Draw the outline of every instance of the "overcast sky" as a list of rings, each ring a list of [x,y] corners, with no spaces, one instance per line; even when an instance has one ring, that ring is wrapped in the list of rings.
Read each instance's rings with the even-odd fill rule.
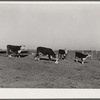
[[[49,47],[53,49],[65,48],[70,49],[93,49],[100,50],[100,4],[0,4],[0,48],[5,49],[7,44],[17,45],[21,45],[22,44],[26,45],[26,48],[32,49],[36,49],[36,47],[40,46]]]

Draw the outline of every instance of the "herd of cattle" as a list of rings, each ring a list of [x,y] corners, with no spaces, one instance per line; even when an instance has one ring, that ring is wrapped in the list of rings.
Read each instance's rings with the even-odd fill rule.
[[[67,54],[67,50],[61,49],[60,48],[56,54],[51,48],[41,47],[37,47],[35,58],[35,60],[40,60],[41,56],[48,56],[49,60],[50,60],[54,59],[56,64],[58,64],[59,60],[62,59],[66,59]],[[25,45],[18,46],[12,45],[7,45],[7,51],[8,57],[12,57],[11,54],[14,53],[15,53],[16,57],[20,57],[21,52],[25,47]],[[88,57],[92,57],[91,56],[90,54],[84,54],[79,52],[75,52],[75,60],[77,63],[79,58],[80,59],[82,64],[84,64],[84,62]]]

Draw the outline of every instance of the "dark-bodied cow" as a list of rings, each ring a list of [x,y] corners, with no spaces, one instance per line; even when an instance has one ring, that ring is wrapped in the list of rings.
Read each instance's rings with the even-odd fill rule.
[[[66,58],[67,50],[59,49],[58,53],[59,59],[65,59]]]
[[[90,54],[83,54],[79,52],[75,52],[75,61],[78,62],[77,58],[81,59],[81,63],[84,64],[84,62],[88,57],[92,57],[91,56]]]
[[[37,47],[37,52],[35,57],[35,61],[36,60],[38,56],[38,61],[40,59],[40,55],[46,56],[46,54],[51,61],[52,58],[56,58],[56,54],[55,53],[51,48],[41,47]],[[58,59],[57,58],[55,63],[58,63]]]
[[[17,45],[7,45],[7,52],[9,57],[13,57],[11,55],[11,53],[15,53],[16,58],[17,57],[20,57],[20,54],[22,50],[25,46],[26,45],[15,46]]]

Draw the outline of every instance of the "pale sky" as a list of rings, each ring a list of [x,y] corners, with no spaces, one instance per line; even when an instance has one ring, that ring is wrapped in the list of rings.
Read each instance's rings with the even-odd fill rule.
[[[85,49],[93,49],[100,50],[100,4],[32,4],[34,3],[30,4],[6,4],[0,3],[0,47],[1,49],[5,49],[7,44],[18,45],[25,44],[27,49],[35,49],[39,46],[50,47],[48,48],[56,49],[63,48],[61,49],[67,48],[68,50]]]

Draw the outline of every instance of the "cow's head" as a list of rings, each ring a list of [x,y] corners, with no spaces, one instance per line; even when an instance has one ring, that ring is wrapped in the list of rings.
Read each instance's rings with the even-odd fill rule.
[[[89,54],[84,58],[82,59],[85,60],[90,57],[92,56]]]
[[[58,54],[55,53],[50,56],[54,59],[58,58]]]
[[[56,53],[54,52],[52,52],[51,55],[52,58],[56,58]]]
[[[25,49],[25,45],[21,45],[20,48],[21,50]]]
[[[89,55],[88,53],[88,57],[91,57],[90,53]]]
[[[22,50],[25,49],[25,45],[21,45],[20,48],[20,50],[18,50],[18,53],[21,53]]]

